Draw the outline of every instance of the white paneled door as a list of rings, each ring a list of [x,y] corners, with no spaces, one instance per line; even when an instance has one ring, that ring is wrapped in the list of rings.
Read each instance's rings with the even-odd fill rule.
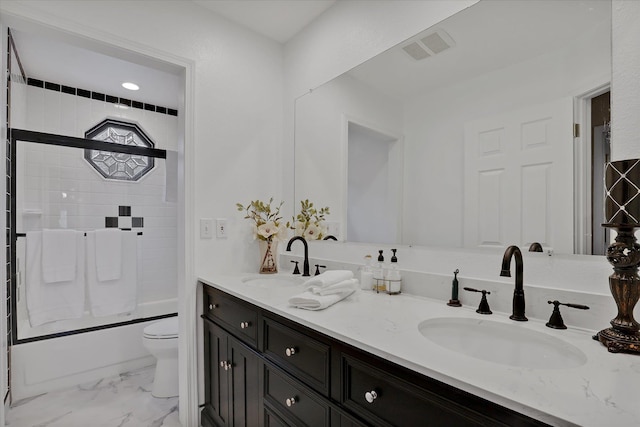
[[[558,252],[573,254],[573,98],[564,98],[549,103],[502,113],[465,124],[465,186],[464,241],[465,247],[503,247],[514,244],[527,248],[533,242],[537,242]]]

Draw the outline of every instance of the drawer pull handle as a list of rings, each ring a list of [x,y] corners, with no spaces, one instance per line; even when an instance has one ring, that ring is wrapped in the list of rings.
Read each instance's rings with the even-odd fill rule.
[[[209,304],[209,310],[214,310],[212,309],[218,308],[218,304]]]
[[[293,347],[289,347],[291,348],[286,348],[285,353],[287,357],[290,357],[296,354],[296,349]]]
[[[285,402],[288,407],[292,407],[297,401],[297,398],[295,397],[291,397],[293,398],[287,398]]]
[[[367,402],[371,404],[372,403],[375,401],[378,396],[376,392],[377,391],[370,391],[365,393],[365,398]]]
[[[250,325],[250,323],[248,322],[241,322],[240,325],[241,328],[244,329],[248,328]]]

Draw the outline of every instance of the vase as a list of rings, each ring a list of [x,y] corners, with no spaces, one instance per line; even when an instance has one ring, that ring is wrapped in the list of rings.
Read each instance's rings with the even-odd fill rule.
[[[260,261],[259,274],[274,274],[278,272],[277,257],[277,250],[278,242],[269,240],[259,240],[260,257]]]

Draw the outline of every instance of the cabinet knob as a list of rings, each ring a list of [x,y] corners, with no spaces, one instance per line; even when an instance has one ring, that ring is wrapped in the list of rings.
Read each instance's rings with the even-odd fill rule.
[[[209,304],[209,310],[212,310],[218,307],[218,304]]]
[[[378,396],[376,392],[377,391],[370,391],[365,393],[365,398],[368,403],[373,403],[376,399]]]
[[[287,357],[290,357],[296,354],[296,349],[293,347],[289,347],[291,348],[286,348],[285,353]]]
[[[220,363],[220,367],[221,367],[226,371],[232,368],[231,362],[227,361],[221,361]]]
[[[244,329],[248,328],[250,325],[250,323],[248,322],[241,322],[240,325],[241,328]]]
[[[292,398],[287,398],[285,402],[288,407],[290,407],[294,405],[297,401],[297,398],[295,397],[290,397]]]

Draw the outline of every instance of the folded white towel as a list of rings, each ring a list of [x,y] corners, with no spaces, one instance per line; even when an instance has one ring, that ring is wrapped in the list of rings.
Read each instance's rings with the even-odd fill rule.
[[[42,260],[43,245],[42,238],[42,232],[27,232],[26,245],[26,270],[25,283],[26,302],[30,325],[34,327],[50,322],[61,320],[81,318],[84,314],[85,302],[85,257],[83,232],[74,231],[75,238],[76,270],[73,279],[69,281],[50,283],[45,283],[43,279]]]
[[[309,291],[304,292],[294,296],[289,299],[289,304],[298,308],[310,310],[322,310],[342,300],[352,294],[355,290],[351,289],[338,293],[327,295],[318,295]]]
[[[95,231],[95,258],[98,281],[106,281],[120,279],[122,272],[122,260],[123,256],[122,239],[122,231],[116,228],[109,229],[100,229]]]
[[[92,315],[97,317],[132,312],[137,308],[138,265],[137,232],[125,231],[122,234],[122,273],[119,279],[104,281],[98,281],[96,265],[96,232],[87,232],[86,242],[87,246],[87,281],[90,307]]]
[[[75,279],[77,266],[77,232],[74,230],[62,229],[46,229],[42,231],[42,275],[45,283],[54,283],[71,281]]]
[[[329,295],[342,293],[346,291],[353,290],[357,288],[359,283],[358,279],[353,278],[339,282],[335,284],[324,287],[318,286],[312,286],[307,290],[315,294],[324,296],[325,295]]]
[[[322,273],[312,278],[307,280],[304,284],[305,287],[309,287],[313,286],[318,287],[324,287],[332,285],[343,281],[348,280],[353,278],[353,272],[348,270],[330,270]]]

